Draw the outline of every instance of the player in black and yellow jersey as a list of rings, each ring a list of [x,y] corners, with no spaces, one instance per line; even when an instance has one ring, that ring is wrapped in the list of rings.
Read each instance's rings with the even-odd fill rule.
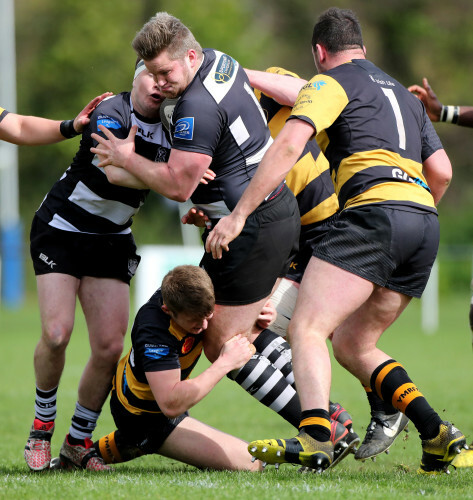
[[[249,449],[253,455],[270,463],[299,463],[321,470],[331,465],[333,450],[330,440],[330,419],[328,408],[331,375],[330,356],[325,342],[331,334],[335,358],[365,385],[406,415],[420,432],[423,452],[419,473],[439,473],[446,470],[458,451],[466,444],[463,434],[449,422],[443,422],[409,377],[405,369],[376,346],[380,336],[399,316],[413,297],[419,297],[426,285],[438,248],[439,230],[435,206],[447,189],[451,176],[451,164],[421,103],[402,85],[366,59],[359,22],[352,11],[332,8],[322,14],[314,27],[312,49],[318,73],[301,91],[288,121],[262,160],[254,177],[230,215],[220,220],[207,239],[207,246],[217,257],[239,233],[245,220],[269,189],[287,175],[310,138],[315,137],[328,160],[341,211],[326,234],[315,247],[301,283],[295,310],[289,329],[296,383],[301,400],[302,412],[299,436],[288,440],[264,440],[251,443]]]
[[[203,332],[213,314],[215,301],[213,285],[206,272],[197,266],[184,265],[176,267],[165,276],[161,286],[138,312],[131,333],[132,347],[118,364],[111,394],[110,407],[118,429],[95,442],[95,448],[106,463],[119,463],[147,454],[159,454],[202,468],[237,470],[260,470],[261,466],[258,462],[252,463],[244,441],[210,427],[195,419],[189,417],[188,410],[206,396],[223,376],[246,363],[255,350],[245,337],[237,336],[226,343],[217,360],[199,375],[191,379],[190,375],[201,354]]]

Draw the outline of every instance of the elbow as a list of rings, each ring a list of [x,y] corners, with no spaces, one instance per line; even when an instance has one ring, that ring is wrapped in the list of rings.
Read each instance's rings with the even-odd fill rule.
[[[162,412],[167,418],[171,419],[176,418],[186,411],[186,409],[181,408],[180,405],[173,405],[171,402],[170,404],[166,403],[166,404],[159,405]]]

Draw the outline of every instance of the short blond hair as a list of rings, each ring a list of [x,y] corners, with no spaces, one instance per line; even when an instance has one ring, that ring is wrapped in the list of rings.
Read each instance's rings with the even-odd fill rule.
[[[174,60],[184,58],[189,49],[194,49],[200,56],[202,53],[202,48],[195,38],[191,31],[178,19],[165,12],[157,12],[142,28],[136,35],[132,43],[132,45],[139,57],[146,61],[153,59],[163,51],[167,50],[169,57]]]
[[[167,273],[162,282],[161,290],[163,301],[169,310],[175,315],[183,312],[203,318],[207,317],[214,312],[215,300],[214,288],[211,280],[206,271],[198,266],[190,265],[182,265],[176,267]]]

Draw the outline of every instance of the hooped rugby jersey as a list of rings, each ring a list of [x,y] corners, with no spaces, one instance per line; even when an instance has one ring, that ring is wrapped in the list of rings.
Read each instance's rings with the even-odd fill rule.
[[[119,363],[113,383],[113,387],[121,404],[130,412],[134,414],[153,413],[162,413],[147,382],[145,373],[175,369],[181,369],[181,381],[189,377],[201,354],[203,333],[197,335],[189,334],[173,321],[169,315],[162,311],[161,307],[163,303],[160,289],[158,289],[146,304],[141,307],[136,316],[131,334],[132,346],[129,352]]]
[[[341,208],[345,208],[374,203],[411,207],[436,212],[433,198],[422,171],[422,162],[443,146],[431,123],[420,100],[409,92],[405,87],[367,60],[359,59],[341,65],[316,76],[301,89],[290,118],[298,118],[311,124],[316,130],[316,139],[330,164],[331,175]]]
[[[264,114],[248,81],[246,74],[237,61],[222,52],[206,48],[201,66],[177,103],[172,117],[171,130],[173,149],[192,152],[202,153],[212,157],[210,167],[216,174],[216,178],[206,185],[200,183],[191,197],[192,202],[203,209],[212,218],[218,218],[229,214],[234,208],[251,179],[259,163],[272,141]]]
[[[91,146],[96,146],[97,142],[92,140],[91,133],[104,134],[98,129],[98,125],[103,125],[119,138],[123,139],[127,137],[132,126],[137,124],[138,130],[135,140],[135,152],[153,161],[167,161],[170,153],[170,142],[159,118],[151,121],[141,116],[133,109],[130,92],[125,92],[106,99],[99,104],[90,117],[90,124],[84,129],[79,149],[70,166],[46,196],[37,212],[38,216],[45,222],[58,229],[77,232],[96,234],[118,234],[129,233],[132,219],[144,202],[150,190],[142,190],[113,185],[109,183],[102,168],[97,167],[99,162],[97,156],[90,152]]]
[[[338,201],[330,175],[329,164],[315,140],[311,140],[306,145],[299,159],[286,177],[286,183],[296,197],[301,215],[301,225],[315,224],[328,218],[338,210]],[[265,113],[271,135],[274,139],[283,127],[291,112],[291,107],[280,104],[271,97],[255,89],[255,93]],[[281,74],[299,78],[299,76],[282,68],[272,67],[266,70],[267,72]]]

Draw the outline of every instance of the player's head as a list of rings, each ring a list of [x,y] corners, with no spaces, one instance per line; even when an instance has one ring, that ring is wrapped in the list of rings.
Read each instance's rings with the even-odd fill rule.
[[[215,301],[214,288],[210,278],[205,270],[197,266],[189,265],[183,265],[176,267],[167,273],[163,280],[161,287],[161,291],[163,299],[163,310],[171,316],[177,324],[190,333],[197,334],[207,328],[208,320],[212,317],[215,305]]]
[[[316,65],[318,70],[322,71],[327,68],[320,68],[317,59],[318,48],[321,47],[329,54],[333,55],[345,51],[360,50],[364,52],[364,48],[362,36],[361,26],[354,12],[348,9],[342,9],[334,7],[326,10],[319,17],[313,29],[312,42],[312,49],[316,58]]]
[[[153,75],[161,92],[167,97],[174,98],[180,95],[192,80],[202,58],[202,48],[188,28],[178,19],[165,12],[159,12],[142,27],[133,40],[132,45],[139,57],[143,59],[148,69]]]
[[[155,82],[152,74],[150,74],[141,58],[137,58],[135,65],[135,70],[131,95],[134,110],[146,118],[154,119],[160,117],[160,106],[164,99],[164,97],[158,90],[156,82]]]

